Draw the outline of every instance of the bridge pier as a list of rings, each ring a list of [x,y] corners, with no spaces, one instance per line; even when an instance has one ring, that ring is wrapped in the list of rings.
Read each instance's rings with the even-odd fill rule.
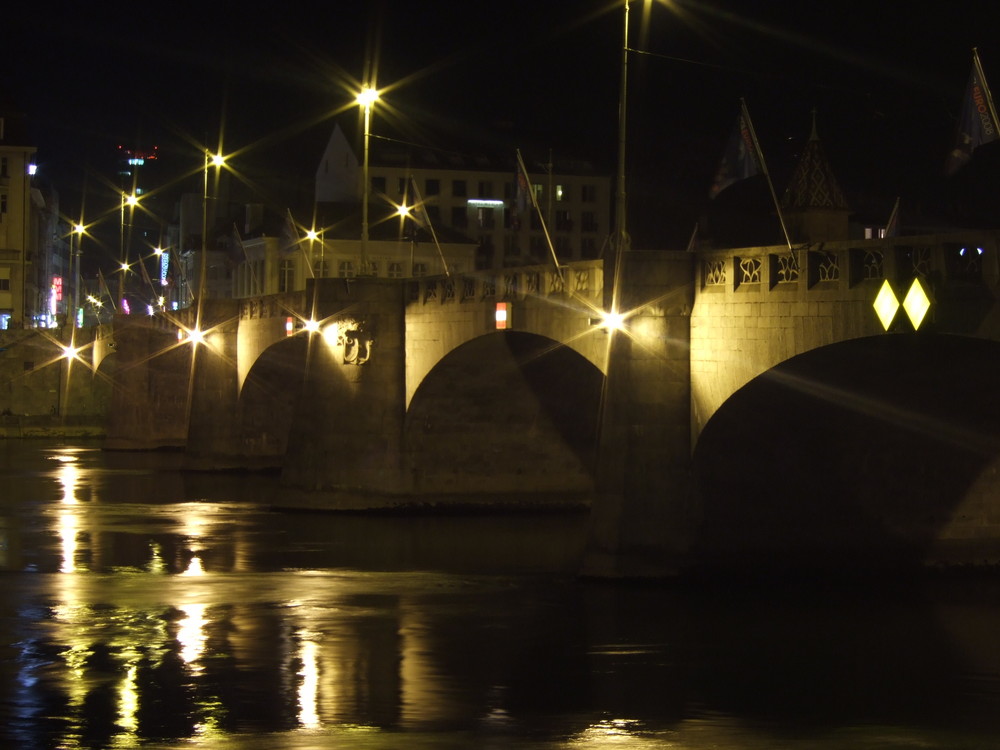
[[[102,346],[102,360],[111,360],[100,368],[111,380],[111,394],[107,410],[105,448],[112,450],[146,450],[166,448],[180,449],[186,447],[188,432],[188,397],[191,366],[190,347],[176,347],[176,334],[157,329],[147,319],[116,314],[109,343]]]
[[[239,386],[237,341],[239,322],[239,300],[203,300],[199,325],[204,341],[192,347],[186,345],[194,359],[191,375],[190,410],[186,448],[190,455],[199,459],[215,460],[239,456],[241,452],[237,437],[237,417]]]
[[[675,575],[691,542],[694,518],[690,505],[690,313],[693,301],[692,260],[688,253],[630,251],[624,255],[617,284],[622,291],[619,310],[628,316],[624,331],[612,332],[598,456],[597,498],[593,508],[590,536],[582,567],[583,575],[608,578],[655,577]]]
[[[333,491],[346,500],[367,495],[398,495],[408,489],[402,470],[402,441],[405,406],[404,286],[395,280],[361,279],[320,279],[310,282],[306,297],[313,301],[314,318],[322,323],[322,333],[310,334],[303,383],[292,424],[282,474],[283,483],[306,490]]]

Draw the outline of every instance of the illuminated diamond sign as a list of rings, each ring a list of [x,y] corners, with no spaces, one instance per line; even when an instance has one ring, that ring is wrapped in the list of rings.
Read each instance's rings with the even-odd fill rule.
[[[903,307],[907,314],[915,330],[919,328],[930,306],[930,301],[919,280],[915,278],[903,302]]]
[[[898,301],[890,286],[888,280],[885,280],[873,304],[875,310],[884,329],[888,330],[894,318],[899,307]]]
[[[904,299],[902,305],[915,331],[919,329],[931,305],[931,301],[924,290],[919,279],[915,277]],[[884,281],[882,286],[873,304],[875,310],[884,329],[888,330],[900,306],[901,306],[888,281]]]

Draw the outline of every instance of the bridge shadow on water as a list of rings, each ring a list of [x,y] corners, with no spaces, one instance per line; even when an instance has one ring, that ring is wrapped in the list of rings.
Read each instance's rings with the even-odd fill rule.
[[[948,335],[902,334],[858,339],[812,351],[781,364],[738,390],[709,421],[695,449],[693,474],[699,529],[692,556],[705,568],[773,570],[899,571],[930,565],[994,565],[1000,562],[1000,487],[996,482],[1000,461],[1000,343]]]

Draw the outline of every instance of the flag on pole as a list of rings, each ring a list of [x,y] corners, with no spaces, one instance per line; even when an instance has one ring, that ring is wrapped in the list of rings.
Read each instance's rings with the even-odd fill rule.
[[[752,130],[745,108],[741,107],[739,116],[731,134],[709,193],[710,198],[714,198],[723,190],[736,182],[757,175],[760,171]]]
[[[982,69],[977,50],[974,47],[972,68],[963,99],[956,144],[949,156],[945,166],[945,173],[950,176],[971,160],[973,153],[979,146],[997,140],[997,113]]]

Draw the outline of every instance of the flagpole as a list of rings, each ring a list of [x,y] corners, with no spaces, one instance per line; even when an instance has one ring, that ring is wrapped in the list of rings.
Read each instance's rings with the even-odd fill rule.
[[[696,252],[697,247],[698,224],[696,221],[686,249],[687,253]]]
[[[740,99],[742,112],[747,124],[761,169],[765,176],[770,190],[780,224],[790,252],[792,250],[792,246],[774,187],[768,170],[744,99]]]
[[[419,206],[434,244],[438,252],[446,277],[450,277],[451,275],[446,258],[440,244],[432,222],[424,204],[423,200],[415,179],[410,175],[408,178],[413,189],[416,200],[416,205]]]
[[[564,282],[565,282],[551,238],[545,219],[541,211],[534,191],[530,189],[531,182],[521,154],[519,149],[515,149],[519,167],[523,174],[528,185],[528,194],[530,197],[532,205],[538,215],[554,267],[556,272]]]
[[[987,106],[990,112],[990,115],[995,126],[998,124],[997,113],[987,81],[983,70],[981,64],[978,53],[978,49],[973,47],[973,58],[978,77],[981,82]]]
[[[897,196],[893,208],[891,212],[884,231],[883,237],[887,238],[897,236],[898,211],[901,197]]]

